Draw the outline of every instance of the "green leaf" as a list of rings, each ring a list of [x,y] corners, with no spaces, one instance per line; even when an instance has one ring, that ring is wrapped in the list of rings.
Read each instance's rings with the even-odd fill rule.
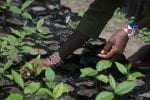
[[[49,81],[54,81],[55,77],[55,73],[51,68],[47,68],[49,69],[46,69],[45,74],[46,80]]]
[[[53,98],[56,99],[57,99],[63,94],[64,90],[64,85],[65,84],[61,83],[59,84],[54,88],[53,93]]]
[[[13,76],[8,74],[5,74],[5,78],[6,77],[11,80],[13,80]]]
[[[8,60],[4,66],[4,71],[10,68],[13,63],[12,59],[11,61],[10,59],[9,62]]]
[[[109,81],[110,85],[114,91],[115,87],[116,89],[116,82],[113,76],[111,75],[109,75]]]
[[[28,36],[29,34],[36,33],[35,28],[33,27],[23,27],[23,29],[27,32]]]
[[[145,75],[139,72],[135,72],[131,74],[130,75],[137,78],[142,77],[146,76]]]
[[[4,74],[4,69],[2,68],[0,68],[0,74]]]
[[[23,14],[22,12],[22,17],[26,18],[24,19],[28,19],[32,20],[32,17],[29,13],[25,12]]]
[[[8,35],[8,36],[3,38],[3,40],[8,42],[10,45],[14,45],[17,41],[17,38],[16,37],[12,35]]]
[[[18,49],[14,48],[9,49],[7,52],[4,52],[0,55],[17,55],[19,53]]]
[[[20,74],[15,71],[16,70],[11,70],[11,72],[13,76],[14,81],[22,88],[24,88],[24,83],[23,79]]]
[[[34,69],[31,63],[26,63],[25,66],[28,70],[32,72]]]
[[[139,72],[135,72],[133,73],[128,75],[128,80],[135,80],[135,79],[140,77],[144,77],[145,75]]]
[[[37,30],[39,30],[43,24],[44,23],[44,19],[40,19],[37,23]]]
[[[38,67],[40,63],[40,55],[38,55],[34,60],[34,67]]]
[[[118,95],[123,95],[133,90],[135,87],[136,86],[134,82],[129,81],[125,81],[123,82],[118,84],[115,90],[115,93]]]
[[[9,11],[10,11],[17,14],[21,14],[21,9],[15,6],[11,6],[9,9]]]
[[[40,83],[38,82],[35,82],[31,83],[25,87],[24,92],[26,94],[32,94],[36,92],[40,87]]]
[[[46,86],[50,89],[54,89],[54,88],[56,85],[56,83],[51,81],[49,82],[45,82]]]
[[[97,71],[104,71],[102,70],[107,69],[111,67],[112,63],[111,61],[107,60],[102,60],[98,62],[96,66]]]
[[[117,69],[123,74],[127,74],[128,73],[126,67],[124,65],[117,62],[115,62]]]
[[[35,72],[36,70],[35,75],[38,76],[41,74],[42,70],[39,66],[35,68],[37,69],[35,70]]]
[[[34,50],[33,49],[33,48],[29,46],[22,46],[21,48],[21,52],[24,53],[29,53]]]
[[[17,93],[11,93],[7,98],[6,100],[23,100],[23,96]]]
[[[1,45],[1,48],[3,48],[7,46],[7,41],[2,41],[0,45]]]
[[[114,98],[114,94],[112,92],[106,91],[102,91],[104,92],[100,92],[96,98],[95,100],[113,100]]]
[[[13,0],[6,0],[7,5],[9,5],[12,1]]]
[[[128,73],[129,72],[132,66],[131,64],[128,64],[127,69]]]
[[[39,88],[39,90],[35,93],[38,94],[46,94],[50,96],[51,98],[53,96],[51,91],[49,89],[45,88]]]
[[[21,35],[19,31],[12,28],[11,27],[11,32],[19,37],[21,37]]]
[[[21,10],[25,10],[29,5],[30,7],[30,4],[34,1],[32,0],[27,0],[22,6]]]
[[[94,76],[98,74],[97,70],[93,69],[94,68],[86,67],[88,68],[80,69],[81,73],[80,77],[81,75],[81,77],[90,76]]]
[[[96,79],[97,79],[105,83],[108,83],[109,79],[108,81],[108,76],[104,75],[105,74],[101,74],[97,76],[96,75]]]

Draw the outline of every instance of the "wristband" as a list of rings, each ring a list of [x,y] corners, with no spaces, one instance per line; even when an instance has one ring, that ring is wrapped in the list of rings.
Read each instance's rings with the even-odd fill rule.
[[[57,67],[63,64],[64,63],[61,59],[58,52],[56,52],[54,53],[47,58],[52,66],[55,67]]]
[[[123,30],[128,34],[128,37],[130,37],[134,35],[138,27],[137,23],[136,22],[132,22],[132,23],[127,24],[123,26]]]

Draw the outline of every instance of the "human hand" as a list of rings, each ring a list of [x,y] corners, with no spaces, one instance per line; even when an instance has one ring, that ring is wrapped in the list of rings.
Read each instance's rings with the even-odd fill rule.
[[[124,49],[129,38],[128,37],[127,33],[125,31],[121,30],[120,30],[116,32],[109,38],[109,39],[102,51],[97,55],[102,58],[107,59],[111,58],[116,55],[121,54],[123,53]]]

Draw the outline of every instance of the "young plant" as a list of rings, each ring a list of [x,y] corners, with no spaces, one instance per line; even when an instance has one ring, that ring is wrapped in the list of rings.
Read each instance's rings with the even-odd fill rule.
[[[115,66],[121,74],[125,75],[126,79],[121,82],[117,82],[115,78],[110,74],[108,75],[102,74],[104,70],[107,71],[107,69],[108,69],[112,67],[112,62],[108,60],[101,60],[103,61],[99,61],[96,66],[96,69],[90,68],[90,67],[82,69],[81,70],[81,75],[79,76],[84,77],[88,76],[93,77],[98,80],[106,84],[109,84],[112,89],[112,91],[103,91],[98,94],[96,98],[96,100],[112,100],[114,99],[116,95],[123,95],[128,93],[133,90],[136,86],[136,84],[134,82],[135,79],[141,77],[145,76],[141,73],[140,72],[136,72],[130,73],[131,65],[132,64],[128,64],[127,66],[120,63],[116,62],[115,63],[116,66]]]
[[[13,35],[8,35],[4,37],[3,36],[0,40],[0,45],[1,49],[0,52],[0,56],[5,56],[16,55],[20,53],[28,53],[32,51],[33,50],[32,47],[28,46],[23,43],[24,38],[29,35],[31,34],[24,31],[19,31],[12,28],[11,27],[11,32]],[[16,35],[17,36],[13,36],[15,35]]]
[[[24,97],[35,94],[39,95],[43,95],[43,97],[44,99],[46,94],[46,98],[49,99],[58,100],[58,99],[63,93],[68,92],[68,89],[67,88],[62,82],[58,84],[54,81],[55,77],[55,73],[51,68],[47,68],[46,70],[45,68],[45,78],[43,79],[42,83],[37,81],[33,81],[27,84],[24,80],[22,76],[16,71],[12,69],[11,71],[12,81],[13,79],[15,83],[20,87],[22,91],[22,95],[18,93],[10,93],[10,94],[7,98],[6,100],[15,100],[12,98],[19,98],[16,100],[23,100],[23,96]],[[39,55],[34,61],[33,65],[35,66],[33,67],[39,67],[40,57]],[[4,66],[4,69],[6,69],[10,68],[10,62]],[[35,72],[33,68],[33,72],[34,71],[36,75],[40,73],[36,73],[36,70]],[[0,71],[4,72],[3,71],[3,69],[0,69]],[[43,84],[43,81],[44,81],[45,84]]]
[[[1,7],[0,8],[6,12],[6,11],[9,12],[13,12],[11,13],[16,14],[24,18],[24,19],[28,19],[32,20],[32,16],[27,12],[26,8],[30,6],[30,4],[34,1],[32,0],[27,0],[23,3],[25,4],[22,4],[21,8],[18,7],[13,5],[12,2],[12,0],[6,0],[6,2],[2,3]]]

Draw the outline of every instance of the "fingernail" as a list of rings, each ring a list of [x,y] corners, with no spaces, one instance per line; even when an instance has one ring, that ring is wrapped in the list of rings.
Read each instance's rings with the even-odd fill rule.
[[[102,49],[101,54],[104,54],[106,52],[103,50]]]

